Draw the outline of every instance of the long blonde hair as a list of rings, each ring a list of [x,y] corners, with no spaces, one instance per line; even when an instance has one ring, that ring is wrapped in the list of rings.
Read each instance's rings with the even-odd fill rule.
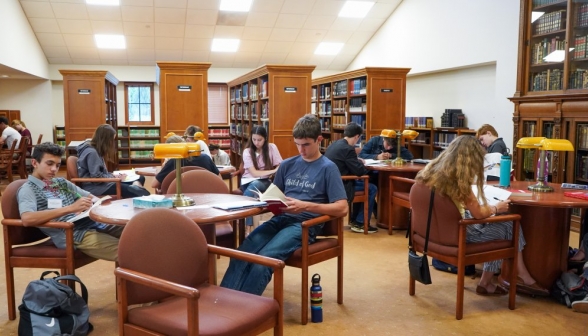
[[[453,140],[450,144],[437,158],[433,160],[421,171],[416,175],[416,181],[423,183],[429,187],[435,188],[437,192],[448,197],[457,202],[466,203],[469,199],[472,192],[471,185],[476,184],[478,191],[478,196],[486,203],[483,192],[484,176],[484,170],[483,170],[485,150],[474,136],[462,135]]]

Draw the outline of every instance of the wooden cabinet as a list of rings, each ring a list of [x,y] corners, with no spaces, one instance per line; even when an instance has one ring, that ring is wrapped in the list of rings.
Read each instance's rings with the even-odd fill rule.
[[[293,142],[292,129],[298,119],[309,112],[309,107],[311,103],[311,74],[316,66],[265,65],[230,82],[229,87],[230,103],[229,107],[230,117],[230,129],[232,161],[237,167],[240,163],[243,147],[247,145],[248,137],[253,126],[262,125],[267,128],[270,143],[275,143],[284,159],[298,154],[296,147]]]
[[[65,164],[66,156],[65,150],[67,143],[66,144],[65,127],[63,126],[54,126],[53,131],[53,143],[54,143],[60,146],[60,147],[64,149],[64,152],[62,156],[62,165],[64,165]]]
[[[21,120],[20,114],[20,110],[0,110],[0,117],[4,117],[8,119],[9,123],[8,126],[10,126],[13,120]]]
[[[431,159],[437,157],[449,144],[452,141],[458,136],[465,135],[475,136],[476,130],[447,127],[431,128],[425,128],[411,127],[410,129],[419,132],[419,136],[408,143],[408,148],[415,158]]]
[[[183,135],[186,128],[190,125],[195,125],[201,127],[206,137],[208,136],[206,127],[208,126],[208,73],[211,63],[171,62],[157,62],[157,82],[159,86],[160,104],[160,141],[164,141],[163,137],[169,132],[173,132],[179,135]]]
[[[129,166],[126,168],[130,168],[138,166],[147,166],[160,165],[161,161],[159,160],[153,159],[153,147],[160,142],[160,128],[156,126],[118,126],[118,159],[119,165]]]
[[[348,122],[356,122],[364,128],[365,134],[362,141],[380,134],[382,129],[392,129],[399,130],[403,129],[405,121],[406,86],[406,76],[410,68],[394,68],[366,67],[366,68],[345,72],[338,74],[319,78],[312,80],[312,91],[311,112],[317,114],[322,124],[324,141],[321,145],[322,149],[326,148],[331,143],[343,137],[343,129]]]
[[[104,71],[59,70],[63,77],[64,106],[65,126],[65,140],[68,145],[72,141],[82,141],[92,137],[97,127],[102,124],[108,124],[116,129],[117,125],[117,101],[116,88],[118,81],[111,73]],[[115,170],[117,167],[117,157],[115,156],[112,164],[108,164],[109,170]]]

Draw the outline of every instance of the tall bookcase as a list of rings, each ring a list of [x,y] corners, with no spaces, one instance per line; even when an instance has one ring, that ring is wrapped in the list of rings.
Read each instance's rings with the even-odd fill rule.
[[[419,132],[419,136],[408,143],[408,148],[415,158],[431,159],[437,157],[449,144],[452,141],[457,137],[463,135],[468,135],[475,136],[476,130],[446,127],[430,128],[425,128],[411,127],[410,129]]]
[[[361,125],[365,131],[363,141],[375,135],[379,135],[382,129],[403,129],[405,121],[406,76],[410,69],[404,68],[367,67],[360,69],[314,79],[312,83],[312,89],[311,112],[318,116],[322,126],[324,139],[321,148],[325,149],[331,143],[343,137],[343,129],[348,122],[355,122]]]
[[[516,91],[510,99],[514,104],[513,120],[514,124],[513,141],[514,145],[521,137],[534,136],[542,136],[550,138],[564,138],[570,140],[574,146],[574,152],[548,152],[549,164],[549,181],[588,184],[588,176],[586,172],[588,160],[588,143],[585,143],[588,124],[588,2],[576,0],[521,0],[520,5],[519,47]],[[513,166],[518,180],[536,180],[536,170],[539,154],[536,150],[513,150]],[[572,229],[579,230],[579,216],[572,216]]]
[[[64,152],[62,156],[61,164],[63,165],[65,164],[66,156],[65,149],[67,144],[65,138],[66,140],[65,131],[65,127],[63,126],[54,126],[53,131],[53,143],[57,144],[58,145],[65,150],[64,151]]]
[[[109,124],[117,129],[117,103],[116,88],[118,81],[112,74],[107,71],[60,70],[59,71],[63,77],[64,106],[65,124],[65,140],[68,145],[72,141],[80,141],[92,137],[95,130],[100,124]],[[114,164],[110,165],[109,169],[115,170],[118,164],[116,155],[113,159]]]
[[[157,160],[152,157],[154,145],[160,143],[160,128],[157,126],[118,126],[118,159],[119,165],[129,168],[140,166],[148,166],[159,165],[162,160]]]
[[[315,66],[281,65],[265,65],[228,83],[229,93],[230,133],[232,161],[237,167],[240,163],[242,151],[248,140],[252,127],[256,125],[264,125],[268,131],[269,142],[276,144],[283,158],[291,157],[298,154],[292,138],[292,129],[296,121],[302,116],[308,113],[311,100],[311,75]]]

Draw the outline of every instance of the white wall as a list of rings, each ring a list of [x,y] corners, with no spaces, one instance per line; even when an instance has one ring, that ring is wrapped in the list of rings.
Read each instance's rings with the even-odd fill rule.
[[[48,63],[44,54],[24,13],[18,0],[0,0],[0,21],[3,27],[0,31],[0,64],[34,75],[43,78],[47,78],[48,71],[47,66]]]
[[[39,134],[43,134],[43,141],[52,141],[53,137],[53,129],[52,94],[50,81],[44,80],[27,80],[23,79],[17,80],[14,79],[10,80],[0,80],[0,105],[2,109],[7,109],[20,110],[21,114],[21,118],[30,130],[35,143]]]
[[[518,38],[519,0],[404,0],[349,66],[348,70],[369,66],[404,67],[412,68],[407,81],[406,116],[435,116],[435,125],[440,125],[440,116],[446,108],[462,108],[468,119],[467,127],[476,129],[484,123],[493,124],[508,146],[512,148],[513,125],[512,120],[513,104],[506,99],[515,93]],[[456,94],[442,94],[452,91]],[[463,95],[459,90],[465,90]]]

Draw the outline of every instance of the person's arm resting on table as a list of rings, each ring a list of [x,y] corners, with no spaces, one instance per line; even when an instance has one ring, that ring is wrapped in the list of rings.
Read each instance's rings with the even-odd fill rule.
[[[489,205],[484,206],[480,205],[473,192],[472,192],[468,201],[465,205],[465,208],[470,211],[472,216],[477,219],[481,219],[489,217],[493,215],[504,213],[508,212],[508,205],[511,201],[510,199],[503,201],[498,202],[496,205]]]

